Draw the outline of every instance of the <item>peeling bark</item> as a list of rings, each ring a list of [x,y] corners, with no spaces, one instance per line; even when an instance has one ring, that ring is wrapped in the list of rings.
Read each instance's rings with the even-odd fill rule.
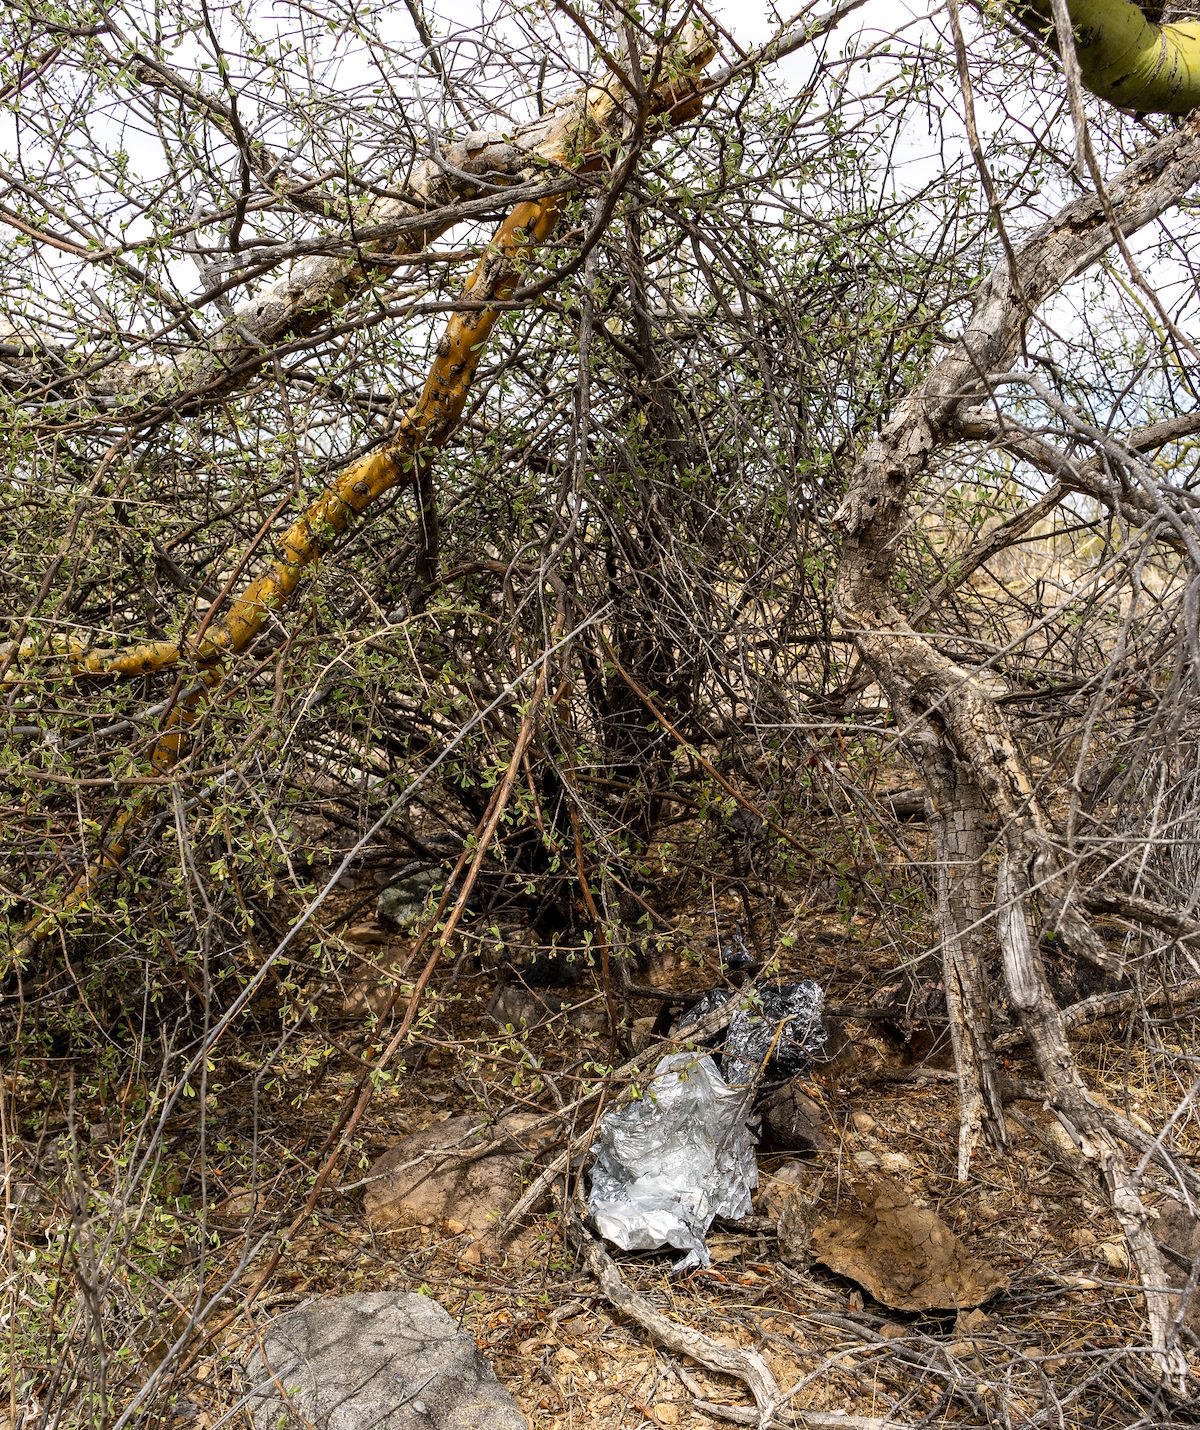
[[[1004,850],[995,908],[1008,992],[1036,1056],[1052,1105],[1066,1124],[1075,1127],[1082,1160],[1093,1169],[1122,1226],[1143,1286],[1155,1371],[1164,1383],[1181,1390],[1188,1367],[1173,1337],[1161,1260],[1136,1183],[1119,1148],[1086,1098],[1028,921],[1030,902],[1036,892],[1060,901],[1059,926],[1076,950],[1103,964],[1113,962],[1079,908],[1079,895],[1056,856],[1053,826],[1012,731],[982,679],[938,651],[907,619],[891,589],[897,542],[921,478],[935,453],[955,440],[958,423],[989,397],[989,374],[1007,371],[1019,351],[1024,325],[1039,305],[1099,258],[1117,240],[1105,211],[1127,235],[1178,202],[1200,178],[1200,121],[1193,119],[1140,155],[1108,189],[1107,205],[1094,195],[1072,202],[994,269],[981,288],[965,332],[868,444],[853,471],[837,519],[846,533],[836,595],[838,616],[887,693],[905,741],[925,777],[931,804],[943,823],[939,845],[946,980],[952,1019],[963,1020],[954,1041],[963,1100],[960,1151],[969,1146],[981,1116],[992,1056],[987,1031],[969,1021],[972,998],[971,972],[982,965],[963,954],[960,921],[973,906],[973,860],[950,862],[963,852],[975,805],[1000,821]]]
[[[953,770],[936,771],[929,768],[937,865],[937,891],[946,1002],[959,1086],[960,1116],[958,1170],[960,1182],[969,1179],[971,1157],[982,1136],[994,1147],[1003,1147],[1008,1141],[1003,1112],[999,1071],[993,1046],[985,958],[988,939],[986,925],[987,909],[983,892],[983,859],[986,847],[982,804],[970,779]]]

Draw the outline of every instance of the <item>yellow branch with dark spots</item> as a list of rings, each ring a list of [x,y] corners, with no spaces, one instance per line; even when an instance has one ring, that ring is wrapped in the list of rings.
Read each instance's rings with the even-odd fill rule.
[[[195,638],[141,642],[113,651],[98,650],[76,636],[53,635],[0,644],[0,686],[19,683],[22,667],[63,657],[70,677],[129,677],[162,670],[186,659],[202,667],[247,647],[271,614],[289,601],[305,569],[328,551],[349,526],[386,492],[415,476],[417,461],[445,445],[458,421],[483,349],[499,315],[496,308],[486,307],[452,316],[421,394],[384,447],[349,465],[281,536],[273,562],[222,609],[207,614]],[[517,205],[499,229],[464,287],[464,297],[485,303],[506,301],[518,287],[522,273],[554,226],[569,196],[562,193]],[[629,93],[616,76],[606,84],[589,87],[578,110],[539,151],[539,161],[582,173],[598,170],[609,158],[608,148],[631,123]],[[647,118],[670,126],[693,116],[698,111],[700,77],[717,52],[709,34],[693,26],[662,59],[659,78],[646,96]]]
[[[247,649],[272,613],[287,605],[307,568],[332,549],[338,538],[387,491],[414,478],[420,465],[445,445],[457,426],[484,349],[501,313],[557,222],[569,196],[558,194],[517,205],[498,229],[463,290],[472,307],[451,316],[421,393],[385,446],[352,462],[282,536],[273,562],[222,609],[210,612],[196,637],[187,643],[149,642],[109,656],[107,662],[88,667],[93,653],[82,652],[74,670],[80,674],[138,673],[190,660],[198,678],[175,694],[149,760],[156,774],[168,774],[186,754],[189,729],[223,678],[223,659]],[[100,878],[120,866],[130,851],[133,832],[156,798],[156,789],[147,786],[138,801],[116,817],[102,848],[57,901],[55,908],[28,923],[8,954],[9,967],[17,967],[72,914],[83,909]],[[697,77],[716,51],[706,36],[696,33],[685,53],[686,63],[656,93],[656,112],[676,118],[694,112]],[[593,127],[619,113],[617,92],[605,90],[591,110]],[[579,167],[592,167],[600,162],[594,131],[578,137]],[[14,665],[20,649],[10,645],[0,656]]]
[[[488,305],[452,315],[418,400],[403,417],[395,434],[384,447],[353,462],[281,537],[278,555],[267,571],[251,582],[186,652],[199,666],[195,683],[175,695],[149,759],[156,774],[168,774],[186,754],[189,729],[223,678],[222,658],[243,651],[259,633],[270,614],[287,604],[306,570],[385,492],[415,476],[417,464],[444,445],[457,426],[484,348],[502,310],[494,305],[511,298],[537,247],[550,235],[566,200],[558,194],[544,201],[518,205],[498,230],[466,286],[464,296]],[[83,909],[98,879],[119,867],[129,852],[132,833],[158,794],[148,786],[130,808],[118,815],[99,852],[59,899],[55,909],[32,920],[23,931],[9,958],[18,965],[69,916]],[[152,648],[141,647],[144,660]]]

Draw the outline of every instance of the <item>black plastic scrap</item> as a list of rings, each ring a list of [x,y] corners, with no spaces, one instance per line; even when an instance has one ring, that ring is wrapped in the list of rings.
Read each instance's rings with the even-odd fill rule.
[[[827,1041],[823,1018],[825,998],[822,988],[814,980],[804,979],[794,982],[767,982],[758,987],[752,1004],[734,1012],[721,1049],[721,1071],[726,1082],[732,1086],[747,1084],[761,1074],[769,1079],[787,1079],[802,1071]],[[712,988],[676,1022],[673,1032],[678,1034],[736,996],[741,990],[730,988]]]

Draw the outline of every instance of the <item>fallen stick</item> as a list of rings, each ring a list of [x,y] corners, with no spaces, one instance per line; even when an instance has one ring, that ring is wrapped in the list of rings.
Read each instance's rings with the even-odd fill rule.
[[[658,1310],[644,1297],[630,1288],[624,1281],[615,1263],[586,1228],[580,1217],[564,1198],[562,1218],[569,1244],[579,1253],[605,1298],[613,1308],[647,1332],[659,1344],[709,1370],[732,1377],[742,1382],[753,1396],[757,1409],[753,1418],[745,1422],[764,1428],[771,1424],[776,1410],[785,1397],[766,1362],[755,1350],[743,1350],[678,1323]]]

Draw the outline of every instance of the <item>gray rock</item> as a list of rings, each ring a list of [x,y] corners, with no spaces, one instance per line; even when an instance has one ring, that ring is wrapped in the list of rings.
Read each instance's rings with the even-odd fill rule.
[[[494,993],[487,1007],[487,1015],[503,1028],[510,1026],[515,1029],[540,1027],[562,1013],[565,1004],[563,1000],[541,992],[535,993],[516,985],[502,984]]]
[[[760,1210],[775,1223],[781,1260],[803,1270],[812,1264],[811,1240],[818,1213],[821,1193],[825,1178],[809,1165],[796,1161],[786,1163],[764,1179],[759,1203]]]
[[[513,1112],[488,1128],[478,1115],[464,1115],[437,1122],[407,1136],[378,1159],[369,1169],[363,1207],[369,1225],[378,1230],[409,1225],[432,1227],[455,1225],[457,1234],[464,1232],[479,1240],[495,1232],[497,1220],[510,1210],[524,1190],[533,1156],[555,1141],[558,1128],[536,1128],[537,1117]]]
[[[410,1293],[376,1292],[319,1300],[277,1319],[267,1327],[245,1365],[252,1387],[247,1401],[254,1430],[434,1430],[529,1430],[529,1422],[499,1382],[470,1335],[459,1332],[449,1314],[431,1298]]]
[[[433,889],[445,881],[445,872],[439,868],[420,866],[410,870],[382,891],[377,904],[377,919],[383,926],[403,933],[419,919],[425,908],[428,897]]]

